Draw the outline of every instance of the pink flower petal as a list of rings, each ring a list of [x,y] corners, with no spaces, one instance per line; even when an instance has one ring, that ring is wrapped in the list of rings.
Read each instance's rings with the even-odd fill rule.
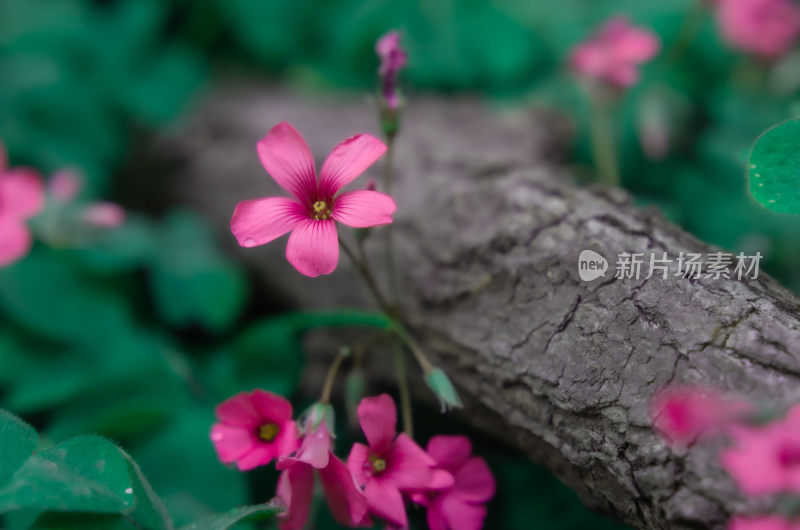
[[[396,210],[396,204],[390,196],[376,191],[362,190],[358,190],[343,193],[336,198],[331,218],[346,225],[357,228],[364,228],[389,224],[392,222],[392,215]]]
[[[310,277],[316,277],[320,275],[333,273],[338,263],[339,252],[338,241],[338,235],[335,220],[316,220],[308,219],[298,224],[293,230],[289,238],[286,253],[288,261],[301,273]]]
[[[274,444],[257,442],[254,446],[251,452],[238,459],[237,466],[240,471],[246,471],[269,464],[275,456]]]
[[[370,478],[370,474],[366,471],[372,467],[368,460],[371,452],[369,447],[360,443],[354,443],[349,454],[347,461],[347,466],[353,476],[356,483],[359,487],[363,487]]]
[[[341,524],[347,526],[357,526],[367,513],[367,504],[366,497],[357,486],[351,472],[343,462],[331,454],[327,467],[319,470],[320,477],[328,506],[334,518]]]
[[[295,422],[291,421],[285,421],[279,424],[279,431],[277,435],[270,444],[273,446],[274,456],[276,458],[287,456],[297,451],[300,444],[300,440],[298,431]]]
[[[428,443],[427,448],[427,453],[436,461],[437,465],[453,473],[459,470],[467,461],[472,453],[472,448],[470,440],[465,436],[453,436],[439,435],[431,438]]]
[[[277,124],[257,145],[257,150],[263,166],[266,170],[281,187],[290,192],[302,203],[310,203],[317,191],[317,185],[314,167],[314,160],[311,151],[302,136],[287,121]]]
[[[718,0],[716,13],[718,25],[723,39],[731,46],[742,51],[759,55],[768,58],[775,58],[789,51],[800,37],[800,7],[793,0]]]
[[[800,523],[794,525],[782,517],[778,516],[746,517],[738,516],[731,519],[728,526],[728,530],[795,530],[800,527]]]
[[[669,442],[676,445],[687,445],[693,442],[700,436],[725,430],[738,421],[753,408],[749,404],[732,400],[712,389],[681,385],[670,385],[657,393],[653,399],[650,412],[654,426],[658,433]]]
[[[123,224],[126,216],[125,211],[120,205],[110,202],[95,202],[88,205],[84,210],[82,214],[83,221],[91,225],[104,228],[115,228]]]
[[[451,494],[466,502],[483,503],[487,502],[495,495],[496,485],[494,477],[484,459],[477,457],[473,457],[464,464],[454,475],[455,485]]]
[[[438,476],[434,476],[433,468],[437,463],[429,456],[409,437],[404,433],[400,433],[386,456],[387,468],[380,476],[386,480],[391,480],[400,491],[413,490],[422,490],[447,488],[453,485],[453,479],[452,475],[444,471]]]
[[[313,495],[314,483],[313,470],[310,466],[299,464],[285,471],[278,477],[277,496],[287,509],[279,516],[281,530],[303,530],[309,517]]]
[[[427,519],[429,530],[454,530],[449,527],[442,509],[443,499],[444,501],[444,495],[440,495],[427,505]]]
[[[282,396],[269,392],[258,389],[253,391],[251,400],[256,411],[265,419],[278,423],[291,420],[293,411],[291,403]]]
[[[441,512],[449,530],[480,530],[483,525],[487,512],[485,505],[475,505],[463,502],[459,499],[452,496],[446,496],[442,499],[441,506]]]
[[[231,230],[241,246],[246,247],[251,247],[268,243],[290,231],[303,221],[309,218],[308,214],[302,205],[294,200],[282,197],[271,197],[240,202],[236,207],[231,220]]]
[[[341,189],[360,175],[378,159],[384,154],[387,148],[385,144],[370,134],[359,134],[347,139],[336,146],[324,162],[320,172],[320,190],[323,197],[331,197]]]
[[[0,216],[4,217],[9,216],[25,219],[35,216],[44,206],[44,187],[38,174],[28,169],[14,169],[0,175]]]
[[[252,429],[261,425],[261,415],[254,407],[250,394],[245,392],[241,392],[223,402],[216,407],[215,412],[217,417],[220,421],[233,426],[239,426]]]
[[[742,491],[749,495],[756,496],[777,493],[785,487],[784,473],[778,455],[781,434],[775,425],[759,428],[742,427],[733,429],[732,433],[737,442],[737,446],[723,451],[720,456],[723,466],[736,481]]]
[[[362,399],[357,409],[357,413],[360,425],[368,441],[371,451],[382,455],[389,450],[396,433],[396,408],[393,400],[387,393],[381,395]]]
[[[313,427],[314,418],[310,418],[306,422],[306,434],[304,435],[299,449],[294,457],[284,457],[280,458],[276,466],[279,469],[284,469],[291,466],[294,462],[303,462],[317,469],[323,469],[329,465],[331,450],[331,439],[325,422],[322,420],[316,428]]]
[[[368,508],[371,513],[386,520],[390,524],[401,527],[407,525],[407,518],[402,497],[400,493],[391,482],[377,479],[373,479],[368,481],[364,492],[366,497]]]
[[[32,245],[32,237],[30,232],[24,222],[13,217],[5,217],[0,220],[0,268],[15,262],[25,256],[29,251]]]
[[[229,464],[237,460],[252,450],[255,442],[252,431],[239,427],[230,426],[222,423],[218,423],[213,425],[210,435],[211,440],[217,453],[219,459],[222,463]]]
[[[71,201],[76,197],[82,185],[81,181],[77,175],[71,171],[67,170],[63,170],[57,172],[51,176],[48,185],[49,192],[52,197],[59,202],[64,203]]]

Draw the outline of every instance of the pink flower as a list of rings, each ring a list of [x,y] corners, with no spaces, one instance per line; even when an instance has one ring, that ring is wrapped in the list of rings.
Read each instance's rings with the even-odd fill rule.
[[[743,492],[753,496],[784,492],[800,493],[800,405],[794,407],[785,418],[762,427],[736,427],[732,432],[737,446],[726,450],[720,455],[723,465],[734,478]]]
[[[800,530],[800,522],[789,521],[779,516],[746,517],[738,516],[731,519],[728,526],[728,530]]]
[[[671,443],[684,446],[692,443],[701,435],[725,429],[751,411],[752,407],[746,403],[729,400],[713,390],[687,386],[669,386],[655,396],[651,408],[651,415],[655,428],[661,436]]]
[[[213,425],[210,436],[220,461],[226,464],[236,462],[239,470],[244,471],[268,464],[272,459],[288,455],[296,450],[299,444],[297,429],[292,417],[292,405],[281,396],[260,390],[256,390],[251,393],[242,392],[230,398],[217,406],[215,412],[219,421]]]
[[[430,530],[481,530],[486,514],[485,504],[494,496],[496,486],[494,478],[485,461],[478,457],[471,457],[472,449],[469,439],[463,436],[435,436],[428,443],[427,452],[437,462],[439,466],[452,474],[454,478],[454,486],[440,491],[424,494],[415,494],[412,498],[420,504],[427,506],[427,519]]]
[[[357,413],[361,427],[367,439],[369,446],[357,443],[352,447],[347,464],[357,484],[364,489],[369,513],[385,519],[388,524],[398,527],[405,527],[407,520],[402,493],[410,494],[449,488],[453,485],[453,476],[448,472],[436,468],[436,462],[405,434],[396,435],[396,410],[394,402],[390,396],[383,394],[376,397],[363,399],[358,407]]]
[[[51,196],[58,202],[65,203],[72,201],[78,194],[82,186],[80,179],[72,171],[63,170],[57,172],[50,177],[48,188]]]
[[[300,447],[296,454],[290,457],[281,457],[275,467],[283,471],[279,480],[277,495],[286,506],[286,510],[281,516],[281,530],[300,530],[304,528],[310,511],[311,495],[308,491],[313,492],[313,470],[318,470],[329,509],[336,520],[346,526],[357,526],[364,521],[367,509],[366,498],[356,484],[348,467],[332,453],[330,432],[328,428],[326,406],[319,405],[314,407],[304,423],[305,433]]]
[[[300,273],[312,277],[333,272],[337,266],[339,254],[336,221],[352,227],[361,228],[390,224],[396,207],[392,198],[380,192],[364,190],[337,193],[375,162],[386,150],[386,145],[373,136],[366,134],[353,136],[336,146],[324,163],[317,180],[311,152],[305,141],[290,124],[283,122],[273,128],[257,145],[259,156],[264,167],[281,187],[293,194],[295,198],[273,197],[242,201],[236,207],[231,222],[231,229],[241,246],[250,247],[265,244],[291,231],[286,250],[287,259]]]
[[[34,171],[23,168],[9,168],[4,148],[0,143],[0,267],[8,265],[24,257],[31,248],[33,240],[30,230],[25,222],[40,212],[44,204],[44,194],[43,187],[40,177]]]
[[[768,58],[772,58],[782,55],[792,47],[800,34],[800,7],[793,0],[717,0],[717,23],[723,39],[736,49]]]
[[[124,209],[116,203],[108,202],[95,202],[86,206],[81,217],[84,222],[97,227],[106,228],[114,228],[118,227],[124,223],[126,215]]]
[[[92,202],[83,202],[76,199],[83,186],[81,179],[70,170],[61,170],[53,175],[48,181],[48,194],[57,205],[69,205],[73,204],[79,213],[78,218],[82,223],[101,228],[116,228],[124,223],[126,215],[125,210],[118,204],[106,201]]]
[[[582,43],[573,50],[570,59],[571,67],[580,75],[618,87],[623,88],[634,85],[639,79],[638,66],[656,56],[661,46],[659,39],[654,33],[631,25],[626,18],[619,16],[608,20],[592,38]]]
[[[400,44],[401,37],[399,32],[395,31],[390,31],[385,34],[376,41],[375,49],[380,59],[379,73],[382,85],[382,93],[384,101],[389,108],[393,110],[397,109],[400,103],[400,98],[397,89],[397,77],[401,69],[407,65],[407,56]]]

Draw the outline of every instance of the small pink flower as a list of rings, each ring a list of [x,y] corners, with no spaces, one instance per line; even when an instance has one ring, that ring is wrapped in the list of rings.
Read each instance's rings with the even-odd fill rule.
[[[768,58],[775,58],[787,52],[795,43],[800,35],[800,6],[792,0],[717,0],[717,23],[723,39],[736,49]]]
[[[580,75],[618,87],[623,88],[634,85],[639,79],[638,66],[654,58],[660,50],[660,41],[654,33],[631,25],[626,18],[619,16],[607,21],[593,37],[576,47],[571,54],[570,61],[571,67]]]
[[[494,496],[496,485],[493,475],[483,458],[472,457],[472,447],[468,438],[463,436],[435,436],[428,443],[427,452],[438,464],[443,469],[451,473],[454,478],[454,484],[451,488],[425,494],[416,494],[412,497],[414,501],[427,507],[427,519],[430,530],[481,530],[486,514],[486,503]]]
[[[754,496],[783,492],[800,493],[800,405],[794,407],[785,418],[762,427],[736,427],[731,431],[737,446],[726,450],[721,454],[722,465],[734,478],[744,493]]]
[[[687,386],[668,386],[655,396],[651,408],[651,415],[655,428],[664,439],[673,444],[684,446],[690,444],[703,434],[717,432],[728,427],[751,411],[752,407],[748,404],[727,399],[713,390]]]
[[[800,530],[800,522],[789,521],[779,516],[772,516],[750,517],[738,516],[731,519],[728,526],[728,530]]]
[[[310,511],[311,496],[305,493],[309,482],[313,491],[313,470],[317,470],[319,474],[329,509],[336,520],[346,526],[357,526],[364,520],[367,509],[366,498],[356,484],[348,467],[332,453],[331,436],[327,426],[325,408],[314,408],[304,423],[305,433],[299,450],[292,456],[281,457],[275,467],[283,472],[280,477],[277,495],[287,508],[281,516],[281,530],[300,530],[304,528]]]
[[[251,393],[242,392],[230,398],[217,406],[215,410],[218,420],[212,428],[210,436],[220,461],[226,464],[236,462],[239,470],[244,471],[268,464],[273,459],[288,455],[295,451],[299,444],[297,429],[292,417],[292,405],[281,396],[260,390],[256,390]]]
[[[77,210],[78,218],[82,223],[101,228],[116,228],[124,223],[126,216],[125,210],[118,204],[106,201],[90,202],[84,202],[77,199],[83,184],[79,176],[69,170],[61,170],[51,176],[47,187],[48,195],[55,204],[63,207],[70,206]]]
[[[33,240],[31,233],[27,226],[26,221],[40,212],[44,204],[44,192],[41,178],[34,171],[23,168],[7,168],[7,160],[4,148],[0,143],[0,267],[8,265],[24,257],[31,248]]]
[[[379,73],[382,85],[382,93],[384,101],[389,108],[393,110],[397,109],[400,103],[400,98],[397,89],[397,78],[400,70],[406,66],[407,62],[407,56],[405,51],[401,46],[400,42],[401,38],[400,33],[396,31],[390,31],[385,34],[376,41],[375,49],[380,59]]]
[[[324,163],[317,180],[312,153],[302,137],[289,123],[283,122],[273,128],[256,146],[263,166],[281,187],[293,194],[295,198],[273,197],[242,201],[236,207],[231,222],[231,229],[241,246],[250,247],[265,244],[291,231],[286,250],[287,259],[300,273],[312,277],[333,272],[337,266],[339,254],[336,221],[352,227],[361,228],[390,224],[396,207],[392,197],[376,191],[358,190],[339,193],[341,189],[356,178],[385,153],[386,147],[379,139],[367,134],[353,136],[336,146]]]
[[[419,447],[413,440],[403,433],[396,435],[396,410],[394,402],[390,396],[383,394],[376,397],[364,398],[358,406],[357,415],[369,445],[357,443],[352,447],[347,464],[357,484],[364,488],[369,512],[385,520],[388,524],[398,527],[405,527],[407,520],[402,493],[410,494],[449,488],[453,485],[453,477],[449,472],[436,468],[436,461]]]
[[[65,203],[69,202],[76,198],[82,186],[82,182],[76,174],[68,170],[61,170],[51,176],[48,185],[50,195],[58,202]]]

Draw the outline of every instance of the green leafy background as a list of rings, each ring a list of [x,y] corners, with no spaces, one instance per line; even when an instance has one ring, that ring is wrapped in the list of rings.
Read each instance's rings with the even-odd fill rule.
[[[260,387],[290,396],[299,410],[314,398],[297,391],[303,364],[302,334],[320,327],[364,324],[365,315],[297,313],[274,298],[275,286],[255,285],[244,268],[220,250],[220,238],[199,213],[164,204],[170,174],[149,175],[147,182],[164,182],[164,190],[137,190],[131,174],[152,134],[189,111],[197,97],[227,75],[245,73],[305,89],[375,91],[374,39],[388,29],[402,29],[411,61],[402,81],[409,98],[422,91],[479,93],[498,103],[553,108],[573,121],[576,133],[570,162],[581,179],[592,180],[587,97],[563,66],[569,50],[608,15],[621,12],[658,33],[665,47],[659,58],[644,69],[642,80],[614,109],[623,182],[642,205],[652,205],[701,238],[733,251],[762,252],[766,269],[796,291],[800,288],[800,223],[762,207],[748,192],[748,167],[778,167],[782,174],[769,173],[778,191],[794,188],[789,176],[798,159],[780,155],[792,146],[761,145],[747,162],[755,140],[766,129],[800,113],[800,53],[793,52],[771,66],[730,50],[720,41],[711,16],[694,0],[429,0],[418,2],[371,0],[0,0],[0,135],[14,164],[34,165],[47,174],[63,167],[79,168],[87,183],[84,197],[112,199],[134,208],[123,228],[99,234],[78,246],[37,244],[27,258],[0,271],[0,407],[14,413],[0,412],[0,508],[7,528],[131,528],[131,521],[149,529],[159,517],[193,528],[223,528],[246,515],[268,514],[276,474],[269,469],[242,474],[219,465],[207,437],[215,404],[234,393]],[[548,473],[508,447],[424,406],[417,406],[420,442],[439,432],[468,433],[497,476],[500,489],[491,504],[487,528],[553,529],[620,528],[618,524],[585,511],[574,494]],[[669,137],[669,153],[657,159],[645,155],[642,132],[654,127]],[[324,509],[318,509],[314,528],[336,528]],[[355,436],[342,419],[340,449]],[[422,527],[422,513],[414,512],[414,525]],[[131,487],[135,502],[119,494]],[[102,472],[88,463],[105,461]]]

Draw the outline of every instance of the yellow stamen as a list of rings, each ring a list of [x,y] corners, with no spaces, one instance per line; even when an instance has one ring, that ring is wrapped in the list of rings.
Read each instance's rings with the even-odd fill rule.
[[[375,455],[370,455],[369,460],[375,473],[379,473],[385,470],[387,466],[386,460]]]
[[[265,441],[269,442],[273,441],[278,434],[280,430],[278,425],[274,423],[268,423],[260,426],[258,433],[259,438]]]
[[[316,220],[325,220],[329,218],[332,212],[325,201],[319,200],[314,203],[312,207],[313,211],[313,218]]]

